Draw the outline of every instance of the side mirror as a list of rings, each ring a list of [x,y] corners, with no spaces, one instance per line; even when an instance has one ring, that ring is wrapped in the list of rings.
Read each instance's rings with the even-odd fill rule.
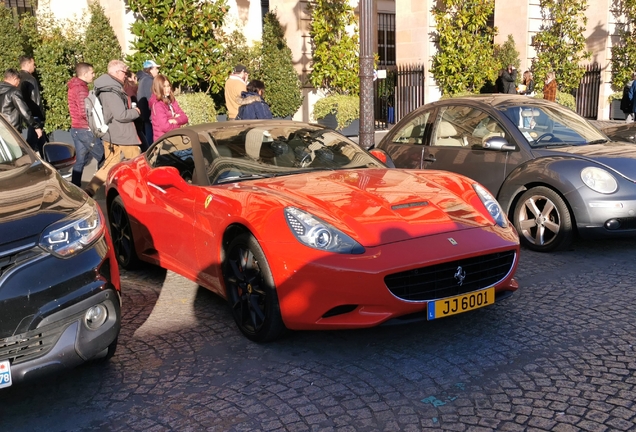
[[[74,146],[70,144],[57,142],[50,142],[43,145],[42,151],[44,160],[52,165],[57,170],[72,166],[76,160],[76,155]]]
[[[173,187],[181,191],[186,191],[188,187],[188,183],[182,178],[178,170],[174,167],[168,166],[160,167],[151,170],[147,177],[148,182],[163,189],[169,188]]]
[[[490,138],[487,138],[483,144],[483,148],[486,149],[498,151],[513,151],[516,149],[514,145],[510,145],[506,139],[502,137],[494,136]]]
[[[389,168],[395,168],[395,165],[390,156],[383,150],[375,148],[372,149],[368,152],[377,159],[381,161],[383,163]]]

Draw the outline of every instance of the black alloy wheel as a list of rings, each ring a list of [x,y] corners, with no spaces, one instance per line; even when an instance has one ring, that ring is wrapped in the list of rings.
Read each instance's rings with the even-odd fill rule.
[[[573,240],[574,234],[571,214],[567,205],[561,196],[553,190],[546,187],[535,187],[525,192],[520,198],[515,208],[513,216],[513,223],[519,235],[521,243],[529,249],[541,252],[546,252],[564,249],[570,246]]]
[[[120,196],[117,196],[112,202],[109,208],[109,217],[110,231],[114,247],[114,251],[118,262],[121,267],[128,270],[134,269],[139,267],[141,263],[136,253],[134,245],[134,241],[129,217]]]
[[[241,332],[249,339],[256,342],[266,342],[271,341],[281,336],[285,329],[282,319],[278,299],[271,272],[263,251],[255,238],[250,234],[241,234],[231,241],[227,249],[223,270],[227,293],[227,297],[232,314]]]

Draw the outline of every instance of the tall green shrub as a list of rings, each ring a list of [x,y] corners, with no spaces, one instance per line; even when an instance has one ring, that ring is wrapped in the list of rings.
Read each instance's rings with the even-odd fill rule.
[[[541,11],[544,22],[540,30],[533,38],[533,45],[538,55],[533,61],[533,67],[534,75],[539,83],[544,80],[548,72],[553,71],[555,72],[559,90],[566,92],[578,88],[581,79],[585,72],[585,68],[581,64],[582,60],[590,58],[590,54],[585,48],[586,41],[583,35],[587,21],[585,14],[587,7],[587,0],[540,0]]]
[[[359,48],[357,23],[354,11],[347,0],[317,0],[309,4],[308,9],[311,16],[310,33],[313,49],[312,69],[309,80],[314,87],[325,90],[329,93],[359,95]]]
[[[0,26],[3,30],[0,34],[0,73],[9,68],[17,68],[19,65],[19,58],[23,53],[23,48],[21,44],[16,42],[17,23],[11,10],[0,3]]]
[[[263,31],[261,75],[266,87],[265,98],[270,106],[272,113],[275,117],[283,117],[292,116],[302,104],[302,96],[300,79],[294,68],[291,50],[287,45],[283,30],[275,13],[271,11],[265,15]]]
[[[616,91],[621,91],[626,84],[631,80],[632,73],[636,70],[636,0],[617,0],[612,12],[615,16],[624,17],[622,21],[617,23],[617,34],[616,43],[611,47],[612,88]]]
[[[519,69],[521,62],[519,57],[520,53],[516,50],[516,46],[513,35],[509,34],[506,41],[502,45],[496,44],[494,47],[494,56],[497,68],[500,69],[505,69],[509,65],[513,65],[517,69]]]
[[[51,15],[43,14],[38,20],[39,44],[34,47],[34,56],[43,97],[46,116],[45,130],[50,131],[70,128],[70,119],[68,111],[66,82],[72,77],[77,59],[81,57],[82,40],[78,32],[79,25],[69,20],[60,22]]]
[[[443,94],[454,94],[466,91],[476,93],[489,82],[494,82],[496,78],[497,67],[494,63],[492,40],[498,29],[488,27],[487,22],[494,12],[494,0],[473,1],[457,0],[439,0],[431,10],[437,24],[434,39],[438,50],[432,58],[431,71]]]
[[[89,4],[90,19],[86,28],[84,36],[84,42],[82,52],[83,60],[93,65],[96,77],[107,72],[107,66],[110,60],[122,58],[122,50],[109,19],[105,14],[104,8],[96,2]]]
[[[136,38],[132,45],[135,53],[128,59],[133,69],[140,69],[144,60],[151,59],[162,65],[162,71],[175,86],[190,88],[196,90],[209,90],[214,93],[221,91],[227,76],[227,65],[224,61],[224,49],[217,37],[217,32],[223,25],[228,8],[225,0],[200,1],[196,0],[129,0],[128,5],[137,17],[131,28],[131,32]]]

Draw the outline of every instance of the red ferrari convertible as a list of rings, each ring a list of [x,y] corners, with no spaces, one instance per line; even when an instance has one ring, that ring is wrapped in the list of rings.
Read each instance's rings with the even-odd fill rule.
[[[515,291],[518,285],[513,277],[519,258],[519,239],[493,196],[486,189],[466,177],[445,172],[390,169],[353,142],[330,129],[302,122],[274,121],[238,121],[199,125],[174,130],[161,137],[145,154],[112,168],[106,186],[109,221],[118,261],[125,268],[133,267],[143,260],[179,273],[227,299],[236,323],[244,335],[254,341],[271,341],[288,329],[335,329],[371,327],[396,318],[436,319],[491,305]]]

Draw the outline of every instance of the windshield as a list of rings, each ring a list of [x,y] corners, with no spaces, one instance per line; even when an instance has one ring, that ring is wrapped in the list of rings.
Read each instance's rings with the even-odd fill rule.
[[[607,138],[583,118],[571,111],[556,104],[549,106],[539,106],[533,105],[521,106],[517,105],[501,108],[501,110],[524,135],[531,147],[538,147],[593,144],[605,142]]]
[[[374,167],[385,167],[382,163],[363,150],[351,140],[332,130],[300,123],[296,125],[292,123],[283,124],[272,122],[271,125],[260,123],[254,127],[237,126],[213,130],[199,136],[203,154],[206,161],[206,171],[211,183],[220,183],[239,180],[287,175],[319,170],[329,170]]]
[[[10,127],[4,122],[0,120],[0,171],[5,171],[31,164],[31,158],[26,150],[11,131]]]

